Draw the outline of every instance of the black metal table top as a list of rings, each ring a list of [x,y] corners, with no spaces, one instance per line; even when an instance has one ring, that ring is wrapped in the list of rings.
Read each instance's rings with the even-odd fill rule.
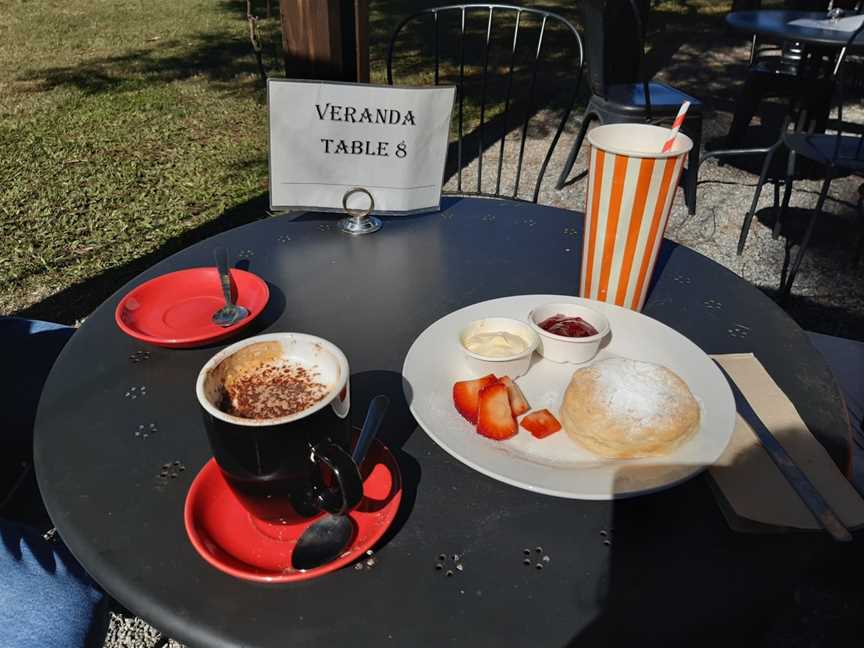
[[[778,38],[783,40],[840,47],[844,46],[852,34],[851,32],[802,26],[789,24],[793,21],[801,19],[822,20],[827,18],[826,12],[779,10],[755,10],[749,11],[730,12],[726,17],[727,24],[735,30],[746,33]],[[864,33],[855,40],[855,50],[864,45]]]
[[[372,236],[351,238],[336,231],[334,215],[309,214],[294,220],[275,216],[205,240],[161,262],[119,290],[88,318],[59,357],[44,390],[36,426],[35,448],[38,479],[52,519],[73,553],[112,596],[172,637],[196,646],[376,645],[419,646],[464,645],[561,646],[575,640],[611,646],[650,636],[652,645],[710,645],[723,636],[751,636],[765,627],[766,613],[791,598],[810,573],[823,580],[848,573],[849,553],[862,542],[839,548],[822,534],[742,535],[728,530],[703,475],[662,493],[615,502],[575,501],[533,494],[487,478],[454,460],[416,427],[403,397],[400,371],[408,347],[427,326],[445,314],[474,302],[514,294],[577,292],[583,217],[571,211],[499,200],[446,199],[443,212],[386,219],[384,228]],[[192,479],[210,456],[193,390],[198,369],[219,347],[177,351],[147,347],[118,331],[112,315],[120,296],[146,279],[181,268],[209,265],[216,245],[226,245],[271,286],[271,303],[246,335],[268,331],[307,331],[331,340],[345,351],[352,366],[352,418],[359,425],[370,397],[385,392],[394,400],[381,435],[399,460],[405,487],[400,514],[377,550],[374,568],[346,568],[309,582],[269,586],[234,579],[205,564],[187,540],[183,524],[183,502]],[[677,329],[710,353],[755,352],[838,462],[846,456],[849,431],[830,371],[799,327],[758,290],[700,254],[666,241],[645,312]],[[449,577],[434,568],[440,554],[457,555],[464,569]],[[543,570],[523,566],[523,550],[540,548],[550,559]],[[166,478],[159,473],[166,462],[174,466]],[[143,425],[151,434],[135,436]]]

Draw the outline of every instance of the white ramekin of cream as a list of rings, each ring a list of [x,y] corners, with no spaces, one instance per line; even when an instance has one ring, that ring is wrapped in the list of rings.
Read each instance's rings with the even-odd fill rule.
[[[493,373],[497,376],[508,376],[514,379],[526,373],[530,365],[532,355],[539,343],[539,336],[525,323],[511,318],[486,318],[471,322],[460,333],[459,342],[471,370],[479,375]]]

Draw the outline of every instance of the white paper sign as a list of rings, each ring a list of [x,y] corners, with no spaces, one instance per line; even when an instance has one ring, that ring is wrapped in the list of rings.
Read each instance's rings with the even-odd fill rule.
[[[342,210],[345,193],[357,186],[368,190],[374,199],[374,213],[413,212],[434,210],[439,208],[455,87],[413,88],[269,79],[268,84],[270,176],[270,204],[272,209],[297,208]],[[368,207],[369,198],[356,192],[349,200],[348,207]]]

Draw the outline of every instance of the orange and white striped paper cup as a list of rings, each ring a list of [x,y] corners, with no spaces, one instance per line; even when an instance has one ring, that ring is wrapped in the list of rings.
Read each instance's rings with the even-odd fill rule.
[[[670,129],[643,124],[611,124],[597,127],[588,133],[590,148],[580,289],[580,296],[622,306],[638,311],[642,310],[673,200],[687,156],[693,145],[691,138],[679,133],[671,150],[665,153],[661,151],[670,134]]]

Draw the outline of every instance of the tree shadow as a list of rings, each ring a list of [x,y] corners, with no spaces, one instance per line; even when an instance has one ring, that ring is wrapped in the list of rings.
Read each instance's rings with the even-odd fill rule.
[[[87,59],[75,65],[47,67],[25,71],[16,76],[18,81],[32,82],[24,91],[40,92],[59,88],[75,88],[86,94],[117,93],[139,90],[156,83],[167,84],[175,81],[200,78],[221,91],[231,93],[246,93],[257,90],[258,68],[246,26],[247,2],[233,0],[219,0],[216,5],[218,11],[236,16],[239,28],[235,31],[226,29],[187,34],[182,39],[154,40],[149,46],[123,50],[121,54]],[[278,0],[269,0],[271,15],[266,17],[267,0],[251,0],[252,14],[259,16],[258,25],[263,55],[269,69],[281,69],[282,63]]]
[[[97,58],[91,58],[74,65],[48,67],[28,70],[19,74],[16,80],[30,82],[25,92],[42,92],[60,88],[74,88],[88,95],[108,93],[116,94],[141,90],[155,83],[164,84],[196,78],[205,80],[220,91],[232,93],[247,93],[254,89],[254,81],[257,77],[257,68],[249,41],[240,39],[225,30],[190,35],[182,40],[155,41],[152,46],[127,50],[119,54]]]

